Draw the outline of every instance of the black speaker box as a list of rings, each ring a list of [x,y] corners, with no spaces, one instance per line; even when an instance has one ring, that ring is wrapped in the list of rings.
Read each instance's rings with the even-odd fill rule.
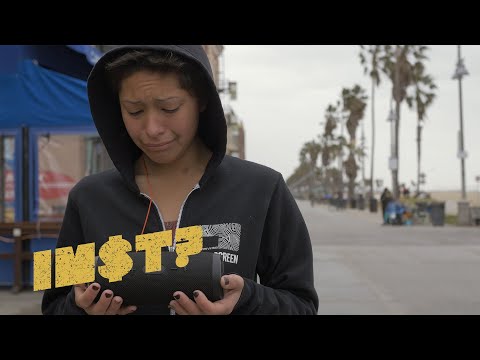
[[[98,267],[105,264],[98,256],[96,257],[95,282],[100,283],[101,289],[95,301],[99,299],[104,290],[111,289],[115,295],[123,298],[123,305],[168,305],[173,298],[173,292],[182,291],[193,300],[193,291],[201,290],[211,302],[223,299],[223,289],[220,282],[224,272],[221,255],[210,252],[202,252],[198,254],[189,256],[189,263],[184,267],[177,267],[175,263],[177,256],[176,252],[161,251],[161,271],[145,273],[145,252],[132,252],[126,253],[133,259],[133,266],[129,273],[125,275],[121,281],[111,282],[99,274]]]

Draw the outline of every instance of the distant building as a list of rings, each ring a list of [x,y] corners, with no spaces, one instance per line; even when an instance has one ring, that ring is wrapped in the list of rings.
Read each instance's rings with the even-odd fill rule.
[[[226,154],[244,159],[245,159],[245,132],[243,124],[239,119],[230,105],[224,105],[225,116],[227,121],[227,145]],[[236,99],[236,82],[234,87],[232,87],[232,83],[227,83],[224,75],[223,62],[224,59],[222,58],[224,47],[223,45],[203,45],[209,59],[212,69],[214,75],[215,83],[220,94],[223,94],[227,93],[232,99]]]
[[[226,154],[240,158],[245,160],[245,133],[243,124],[238,118],[232,108],[225,108],[225,114],[227,122],[227,147]]]
[[[221,89],[221,81],[222,71],[220,63],[222,54],[224,49],[224,45],[202,45],[207,55],[211,65],[214,77],[214,81],[217,89]]]

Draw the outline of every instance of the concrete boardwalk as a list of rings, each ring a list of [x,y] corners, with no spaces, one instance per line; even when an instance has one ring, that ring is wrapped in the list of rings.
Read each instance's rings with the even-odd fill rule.
[[[311,235],[314,251],[315,284],[320,298],[319,314],[480,314],[480,227],[472,228],[461,228],[452,226],[438,227],[427,226],[405,227],[382,226],[380,215],[358,210],[332,211],[325,206],[310,207],[309,203],[300,201],[299,206],[305,218]]]
[[[472,228],[418,226],[414,227],[393,227],[380,225],[380,215],[357,210],[333,211],[324,206],[311,207],[307,202],[299,201],[299,206],[305,218],[311,235],[314,252],[315,284],[320,298],[319,314],[480,314],[480,227]],[[0,314],[40,314],[41,292],[25,291],[15,295],[4,289],[0,293]]]

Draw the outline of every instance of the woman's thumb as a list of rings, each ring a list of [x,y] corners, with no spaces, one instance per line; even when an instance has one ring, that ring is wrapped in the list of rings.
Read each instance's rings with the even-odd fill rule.
[[[224,275],[221,280],[221,284],[224,289],[231,289],[242,288],[243,286],[243,279],[241,276],[234,274],[230,274],[228,275]]]

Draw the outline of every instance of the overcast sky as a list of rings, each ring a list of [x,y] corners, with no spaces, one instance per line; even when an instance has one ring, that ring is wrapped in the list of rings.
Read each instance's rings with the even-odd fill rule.
[[[281,172],[286,180],[299,164],[299,151],[305,142],[315,139],[323,130],[319,122],[323,122],[326,107],[340,98],[342,88],[359,84],[371,94],[370,79],[364,75],[358,58],[359,47],[354,45],[322,46],[297,46],[225,45],[224,54],[226,79],[238,83],[238,99],[229,103],[244,123],[246,132],[246,156],[248,160],[269,166]],[[457,59],[457,47],[453,45],[433,45],[427,53],[430,59],[426,63],[427,72],[433,76],[438,87],[436,100],[428,111],[423,134],[422,159],[428,190],[460,190],[460,162],[457,156],[457,134],[459,130],[459,104],[458,81],[452,79]],[[462,52],[466,67],[470,74],[462,80],[465,145],[468,156],[466,163],[466,177],[467,189],[476,190],[475,176],[480,176],[480,118],[478,114],[480,105],[480,46],[463,45]],[[377,135],[375,157],[375,178],[384,180],[386,186],[391,186],[391,176],[388,167],[388,159],[390,155],[390,127],[387,121],[391,89],[391,83],[386,78],[376,90],[375,107]],[[416,114],[403,103],[401,110],[400,139],[400,168],[399,181],[409,184],[411,180],[416,180]],[[369,98],[364,120],[368,153],[371,141],[371,106]],[[370,172],[370,162],[366,161],[366,177]],[[361,136],[358,128],[357,139]]]

